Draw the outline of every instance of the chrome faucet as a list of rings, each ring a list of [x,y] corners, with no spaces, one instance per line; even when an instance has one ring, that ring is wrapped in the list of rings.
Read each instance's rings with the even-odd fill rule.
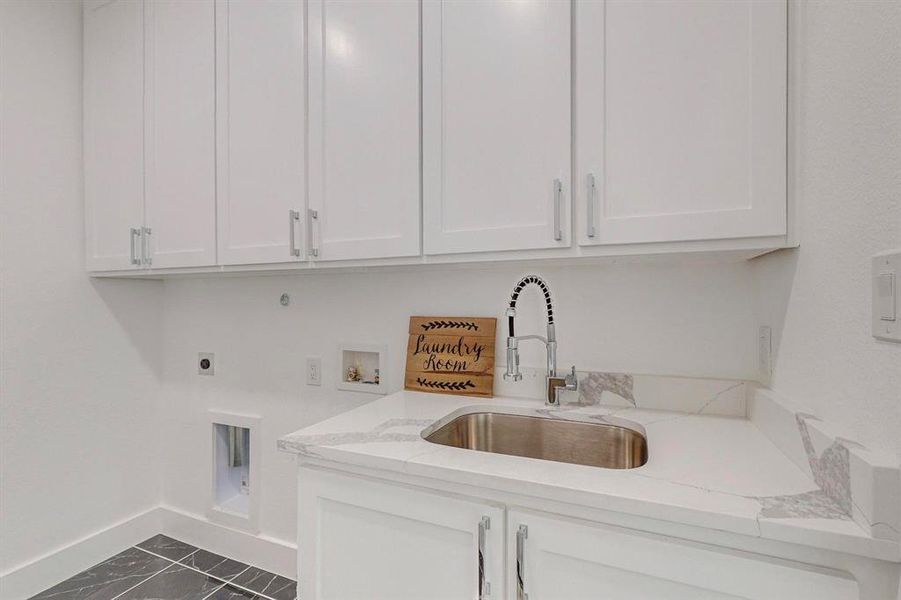
[[[557,346],[552,303],[549,288],[542,278],[534,275],[529,275],[522,278],[514,288],[506,313],[508,324],[507,349],[506,347],[507,361],[504,379],[508,381],[519,381],[523,378],[519,368],[519,359],[518,342],[524,340],[536,339],[545,343],[547,355],[546,406],[560,407],[560,399],[559,394],[561,390],[575,391],[579,388],[574,365],[570,373],[562,377],[558,376],[556,365],[556,350]],[[515,336],[516,301],[523,289],[530,284],[535,284],[542,290],[545,299],[547,314],[547,337],[536,335]]]

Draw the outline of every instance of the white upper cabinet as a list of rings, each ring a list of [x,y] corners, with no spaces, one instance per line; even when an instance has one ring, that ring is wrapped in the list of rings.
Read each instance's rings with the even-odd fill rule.
[[[787,9],[785,0],[756,0],[659,2],[640,0],[577,0],[575,6],[575,95],[577,235],[581,244],[621,244],[786,235],[786,95]]]
[[[284,262],[302,260],[305,200],[305,138],[304,8],[302,0],[217,0],[217,63],[218,243],[220,263],[228,265]]]
[[[310,0],[308,4],[309,32],[309,196],[310,214],[310,256],[324,260],[417,256],[420,250],[420,3],[408,0],[376,0],[366,1]]]
[[[216,261],[215,134],[215,71],[214,0],[146,0],[145,5],[146,46],[145,51],[145,156],[146,224],[151,231],[147,241],[154,268],[215,265]]]
[[[570,245],[571,99],[571,3],[557,0],[484,1],[478,2],[427,0],[423,1],[423,229],[425,254],[435,254],[565,247]]]
[[[573,0],[91,0],[84,3],[84,140],[87,264],[88,271],[230,267],[286,263],[307,267],[340,265],[342,261],[365,260],[390,264],[678,252],[691,250],[742,251],[746,256],[795,243],[788,216],[793,208],[787,195],[787,0]]]
[[[139,231],[144,222],[143,159],[143,6],[141,0],[118,0],[98,6],[87,3],[84,8],[84,173],[86,221],[86,269],[91,270],[117,270],[139,268]]]

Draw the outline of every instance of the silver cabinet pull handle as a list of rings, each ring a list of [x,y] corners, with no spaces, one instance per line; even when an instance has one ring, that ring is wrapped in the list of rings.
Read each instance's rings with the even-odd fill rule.
[[[594,175],[589,173],[587,177],[587,184],[588,188],[587,195],[586,211],[587,229],[586,233],[588,238],[593,238],[596,236],[595,219],[596,187],[596,183]]]
[[[152,232],[151,228],[145,227],[141,227],[141,236],[142,244],[141,242],[142,254],[142,263],[148,266],[152,264],[152,258],[149,245],[149,238]]]
[[[135,265],[141,264],[141,261],[137,258],[136,239],[140,234],[139,229],[135,228],[130,228],[130,264]]]
[[[558,179],[554,179],[554,240],[559,241],[563,239],[562,225],[561,227],[562,217],[561,213],[562,209],[562,182]]]
[[[308,209],[308,238],[310,246],[309,254],[311,258],[315,258],[319,257],[319,248],[314,243],[313,227],[314,221],[318,227],[319,222],[318,211],[313,209]]]
[[[524,591],[525,568],[524,557],[525,541],[528,536],[528,527],[525,525],[519,525],[516,535],[516,581],[517,588],[516,593],[517,600],[528,600],[528,594]]]
[[[300,249],[296,247],[295,230],[295,223],[300,220],[300,212],[293,210],[289,210],[289,252],[291,256],[300,257]]]
[[[480,521],[478,527],[478,596],[479,600],[486,600],[490,595],[490,584],[487,580],[485,574],[486,533],[490,528],[490,518],[484,515]]]

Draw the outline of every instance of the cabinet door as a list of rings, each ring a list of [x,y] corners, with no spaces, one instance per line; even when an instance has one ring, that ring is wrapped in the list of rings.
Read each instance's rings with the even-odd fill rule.
[[[498,507],[451,498],[403,487],[302,467],[299,471],[298,561],[299,597],[309,600],[444,600],[468,600],[479,598],[480,564],[479,524],[487,517],[489,528],[483,531],[482,560],[484,579],[491,598],[503,599],[503,574],[504,512]]]
[[[305,193],[305,128],[304,13],[302,0],[217,0],[217,32],[218,232],[219,263],[224,264],[274,263],[301,260]],[[296,220],[290,211],[300,215]]]
[[[581,244],[615,244],[785,235],[786,231],[786,66],[787,31],[786,0],[759,0],[658,2],[642,0],[576,0],[576,195],[579,208],[578,238]]]
[[[472,2],[425,0],[423,4],[423,127],[424,249],[429,254],[567,247],[570,233],[568,202],[571,164],[570,90],[571,46],[570,34],[571,2],[537,0]]]
[[[420,33],[420,3],[407,0],[311,0],[308,5],[309,17],[310,102],[309,107],[310,147],[310,207],[318,212],[311,228],[313,255],[325,260],[414,256],[420,254]]]
[[[100,5],[86,3],[84,7],[84,175],[86,218],[86,268],[93,271],[137,268],[132,259],[137,259],[137,238],[131,235],[131,230],[140,228],[144,223],[143,110],[144,77],[143,60],[143,8],[141,0],[118,0]]]
[[[705,545],[589,523],[552,517],[538,513],[510,510],[508,514],[508,583],[511,597],[517,597],[517,567],[523,582],[523,590],[531,600],[586,600],[600,598],[628,598],[632,600],[721,600],[740,598],[752,600],[849,600],[858,598],[857,582],[844,574],[811,569],[803,565]]]
[[[146,60],[145,128],[146,224],[151,231],[148,239],[153,268],[215,265],[215,108],[214,0],[147,0],[145,4]]]

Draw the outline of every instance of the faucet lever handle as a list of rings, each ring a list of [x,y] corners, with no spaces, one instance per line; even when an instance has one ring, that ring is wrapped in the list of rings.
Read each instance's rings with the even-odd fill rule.
[[[571,368],[571,372],[565,377],[565,381],[568,387],[573,385],[572,389],[577,389],[578,385],[578,378],[577,378],[575,366],[573,365]]]

